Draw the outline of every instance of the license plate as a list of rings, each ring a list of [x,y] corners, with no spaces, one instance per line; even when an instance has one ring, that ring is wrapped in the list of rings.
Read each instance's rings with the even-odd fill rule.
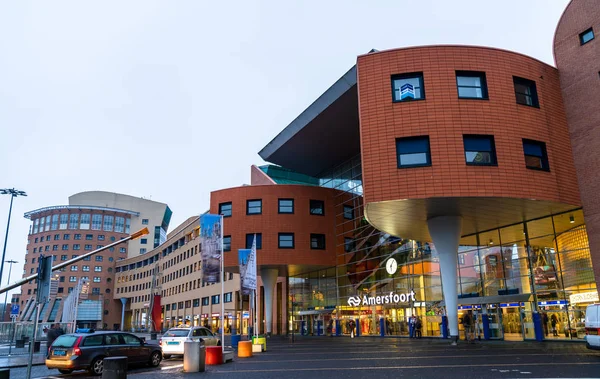
[[[168,340],[167,345],[178,345],[181,343],[177,341],[169,341]]]
[[[66,356],[66,351],[64,350],[53,350],[53,355],[58,356]]]

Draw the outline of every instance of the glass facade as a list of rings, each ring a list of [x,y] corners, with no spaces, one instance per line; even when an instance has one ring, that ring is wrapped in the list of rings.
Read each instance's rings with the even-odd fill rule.
[[[408,318],[415,315],[421,319],[423,336],[440,336],[444,307],[438,255],[433,244],[402,239],[374,229],[363,216],[360,158],[358,157],[319,178],[322,186],[343,190],[337,201],[336,250],[338,266],[289,277],[291,320],[295,332],[305,334],[324,334],[338,327],[341,334],[349,334],[349,321],[354,321],[360,335],[374,335],[409,336]],[[484,313],[490,322],[489,335],[491,339],[519,340],[534,339],[533,312],[540,312],[546,339],[581,339],[585,336],[584,319],[585,307],[598,299],[582,209],[567,212],[462,237],[458,253],[458,290],[459,318],[470,309],[476,316],[478,334],[484,339],[482,320]],[[351,206],[353,219],[344,218]]]

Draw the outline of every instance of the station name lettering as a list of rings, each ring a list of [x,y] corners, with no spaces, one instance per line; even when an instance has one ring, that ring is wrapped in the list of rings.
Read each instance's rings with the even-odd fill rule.
[[[362,299],[358,296],[351,297],[348,299],[348,303],[350,306],[367,305],[375,305],[403,303],[410,301],[415,301],[415,292],[411,290],[412,291],[408,293],[396,294],[391,291],[388,295],[372,296],[363,296]]]

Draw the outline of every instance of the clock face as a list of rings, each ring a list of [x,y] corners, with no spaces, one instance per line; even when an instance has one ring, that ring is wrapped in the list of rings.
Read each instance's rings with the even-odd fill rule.
[[[397,261],[393,258],[389,258],[386,263],[386,269],[388,274],[392,275],[396,273],[397,269]]]

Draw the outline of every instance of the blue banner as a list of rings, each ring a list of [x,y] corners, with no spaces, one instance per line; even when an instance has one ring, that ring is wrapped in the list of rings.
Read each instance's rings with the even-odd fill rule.
[[[202,274],[202,280],[206,283],[216,283],[220,282],[222,250],[222,215],[205,214],[200,217],[200,223]]]

